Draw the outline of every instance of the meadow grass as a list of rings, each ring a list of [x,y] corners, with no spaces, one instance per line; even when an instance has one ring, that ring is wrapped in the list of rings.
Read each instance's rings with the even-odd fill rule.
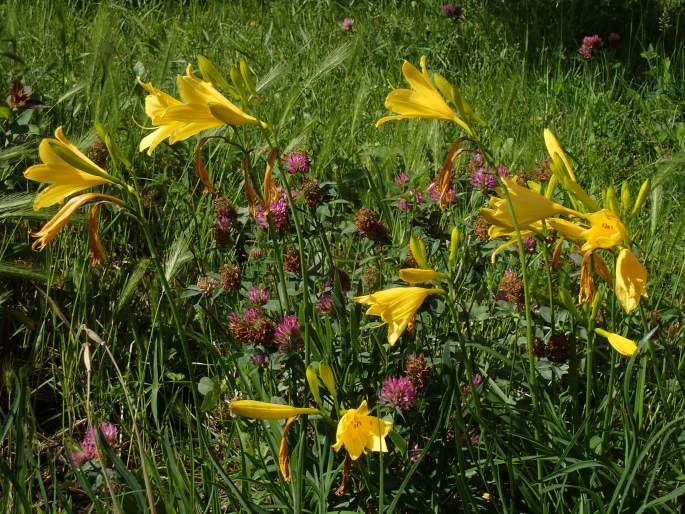
[[[440,4],[426,1],[349,4],[338,2],[101,2],[7,2],[0,4],[0,63],[4,86],[17,79],[31,88],[42,107],[9,111],[1,120],[0,173],[2,177],[0,260],[3,382],[0,397],[0,512],[33,512],[681,512],[685,485],[683,422],[685,418],[682,336],[685,134],[685,72],[679,10],[642,2],[464,2],[461,20],[441,15]],[[599,286],[601,305],[586,326],[558,298],[559,286],[577,293],[579,254],[565,251],[562,273],[550,273],[551,242],[538,241],[538,253],[526,256],[528,310],[515,301],[495,302],[506,268],[521,274],[519,255],[511,249],[490,262],[495,243],[479,241],[473,228],[488,195],[472,188],[463,161],[453,184],[460,198],[443,213],[428,201],[410,214],[396,207],[412,187],[425,192],[456,135],[443,121],[411,120],[375,127],[390,89],[404,87],[400,69],[404,58],[416,64],[427,55],[430,69],[448,78],[489,124],[481,132],[496,161],[513,170],[532,170],[547,158],[542,129],[552,127],[573,161],[580,183],[595,197],[628,183],[634,199],[644,179],[652,181],[646,205],[629,224],[641,259],[649,269],[649,295],[638,312],[626,317],[608,286]],[[219,194],[238,206],[239,230],[229,245],[216,244],[214,206],[197,179],[193,140],[159,147],[151,157],[136,151],[148,125],[140,79],[175,94],[174,77],[202,53],[224,71],[244,57],[257,77],[256,113],[273,127],[267,138],[255,127],[210,132],[233,137],[233,146],[211,139],[203,146],[204,163]],[[102,206],[99,228],[108,263],[91,268],[85,216],[77,216],[42,253],[32,252],[27,230],[39,227],[50,215],[30,209],[36,189],[21,173],[38,160],[37,145],[59,126],[84,150],[96,142],[95,121],[107,126],[136,171],[121,171],[142,193],[144,230],[122,211]],[[333,452],[334,421],[300,417],[288,433],[291,483],[281,479],[278,460],[282,424],[232,417],[224,400],[237,397],[305,405],[313,402],[304,368],[328,362],[335,373],[337,397],[320,384],[327,409],[355,408],[366,398],[376,415],[394,418],[388,453],[371,453],[354,462],[345,491],[342,453]],[[390,348],[383,329],[350,298],[397,284],[412,232],[426,241],[432,265],[447,269],[450,229],[457,226],[462,238],[447,301],[433,297],[417,317],[415,331]],[[245,198],[241,148],[253,149],[253,177],[259,177],[269,148],[277,145],[282,155],[305,147],[327,201],[313,209],[297,209],[289,232],[281,235],[255,229]],[[302,352],[272,353],[267,368],[253,363],[254,348],[236,343],[227,316],[246,307],[245,291],[251,285],[271,288],[268,316],[298,315],[304,336]],[[386,377],[403,375],[408,358],[422,354],[430,371],[413,410],[390,410],[378,398]],[[97,434],[102,461],[75,466],[70,456],[87,430],[104,420],[118,424],[120,435],[114,443]],[[224,263],[239,263],[243,274],[240,291],[201,295],[197,277],[215,277]],[[640,351],[629,360],[619,356],[590,330],[599,318],[608,329],[640,340]],[[373,208],[390,233],[382,248],[357,234],[355,210]],[[542,341],[561,334],[570,351],[563,363],[529,355],[527,328]],[[621,41],[584,62],[576,53],[584,35],[620,32]],[[313,306],[322,289],[331,294],[336,316],[321,316]],[[283,259],[300,257],[299,270],[284,272]],[[407,169],[410,184],[398,188],[392,178]],[[345,16],[354,18],[354,30],[344,31],[339,25]],[[247,256],[254,247],[263,251],[261,260]]]

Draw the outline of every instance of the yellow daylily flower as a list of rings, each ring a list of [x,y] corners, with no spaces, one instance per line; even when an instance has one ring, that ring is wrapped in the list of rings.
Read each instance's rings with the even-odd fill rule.
[[[606,338],[612,347],[622,356],[629,357],[633,355],[637,349],[637,343],[633,340],[627,338],[614,333],[609,332],[600,328],[596,328],[595,332],[601,336]]]
[[[417,311],[429,295],[444,294],[445,290],[438,288],[404,287],[397,287],[354,298],[355,302],[371,305],[365,314],[380,316],[384,323],[388,323],[388,342],[391,346],[395,344],[408,325],[413,322]]]
[[[37,232],[29,231],[29,236],[37,238],[32,245],[33,251],[41,251],[59,232],[68,222],[72,215],[82,206],[94,200],[101,200],[97,203],[109,203],[121,206],[124,202],[120,199],[106,194],[92,193],[85,193],[72,198]]]
[[[443,279],[447,278],[447,274],[429,269],[415,268],[406,268],[400,270],[399,274],[401,279],[406,282],[411,284],[415,284]]]
[[[603,248],[607,249],[622,244],[627,238],[627,232],[624,225],[620,219],[607,209],[602,209],[596,212],[584,216],[590,223],[591,227],[582,232],[581,236],[586,242],[581,248],[581,252],[586,252],[595,248]]]
[[[641,297],[647,297],[646,287],[648,278],[648,274],[647,270],[630,250],[623,248],[619,253],[616,264],[615,293],[626,313],[632,312],[639,304]]]
[[[113,178],[103,169],[97,165],[87,157],[65,137],[61,126],[55,130],[55,138],[47,138],[42,140],[39,146],[39,155],[43,164],[37,164],[30,167],[24,172],[24,177],[30,180],[50,184],[37,194],[33,206],[34,211],[62,202],[70,195],[95,186],[114,182]]]
[[[238,126],[251,124],[266,127],[267,125],[254,117],[247,114],[223,96],[211,84],[196,77],[192,72],[192,65],[188,64],[185,75],[177,75],[177,86],[181,100],[179,100],[148,83],[139,82],[149,93],[145,101],[145,110],[156,129],[141,140],[139,147],[140,152],[146,150],[149,156],[165,138],[171,144],[184,140],[205,130],[224,125]]]
[[[578,215],[578,213],[546,198],[542,195],[518,184],[514,179],[502,178],[507,188],[515,215],[520,228],[524,228],[537,221],[560,214]],[[490,197],[490,207],[481,209],[480,213],[490,225],[513,229],[513,223],[508,203],[502,192],[500,197]]]
[[[444,99],[432,81],[427,69],[425,55],[421,60],[421,72],[409,62],[405,60],[402,67],[402,72],[411,89],[397,89],[390,92],[385,101],[386,108],[399,114],[383,117],[376,122],[376,128],[389,121],[412,118],[425,118],[451,121],[457,124],[470,134],[471,130],[467,123],[457,116]]]
[[[277,420],[290,418],[302,414],[318,414],[319,410],[315,408],[300,408],[289,405],[272,403],[253,400],[236,400],[230,402],[229,409],[232,414],[253,419],[266,420]]]
[[[361,403],[360,408],[347,410],[338,423],[336,434],[336,442],[332,448],[337,452],[344,446],[352,460],[356,460],[368,451],[387,452],[387,446],[384,439],[393,427],[393,423],[373,416],[368,415],[368,407],[366,400]]]

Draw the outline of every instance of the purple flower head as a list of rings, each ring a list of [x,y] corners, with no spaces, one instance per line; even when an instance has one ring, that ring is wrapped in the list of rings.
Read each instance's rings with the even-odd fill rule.
[[[476,167],[482,167],[484,164],[484,158],[482,154],[480,153],[476,153],[471,157],[470,162]]]
[[[410,179],[409,174],[405,171],[401,171],[398,175],[394,177],[394,180],[395,184],[400,185],[407,183]]]
[[[255,321],[264,317],[263,312],[259,308],[251,307],[244,310],[243,319],[249,322]]]
[[[415,462],[419,461],[422,457],[422,450],[418,442],[414,441],[415,442],[410,443],[409,450],[409,458],[411,462]]]
[[[348,31],[353,30],[354,26],[354,21],[351,17],[346,17],[342,20],[341,24],[341,28],[346,31]]]
[[[507,166],[503,165],[499,165],[497,169],[497,172],[499,176],[504,178],[508,177],[509,173],[509,170]]]
[[[397,206],[399,210],[403,211],[407,211],[411,210],[411,206],[407,200],[403,198],[399,198],[397,202]]]
[[[477,431],[473,431],[470,436],[470,440],[472,445],[478,445],[480,442],[480,433]]]
[[[497,178],[495,175],[487,174],[485,177],[484,185],[486,190],[493,190],[497,187],[498,181],[497,183]]]
[[[441,194],[436,184],[432,182],[427,189],[428,194],[431,200],[436,203],[439,203],[440,201]],[[450,188],[447,194],[447,199],[448,203],[454,203],[457,198],[457,193],[454,189]]]
[[[300,173],[305,174],[309,171],[310,167],[310,160],[307,153],[303,151],[298,151],[296,152],[291,152],[286,156],[285,161],[287,171],[292,174]]]
[[[594,35],[589,35],[584,37],[582,41],[582,46],[592,49],[593,48],[598,48],[603,46],[603,41],[601,37],[597,34],[592,34]]]
[[[255,215],[255,221],[258,227],[264,229],[268,229],[269,226],[267,218],[261,205],[257,205]]]
[[[460,10],[459,7],[453,4],[443,4],[441,7],[441,13],[445,16],[450,17],[454,16],[458,14]]]
[[[424,200],[424,196],[423,192],[419,191],[414,191],[415,201],[416,204],[419,204],[423,202]]]
[[[270,203],[270,210],[273,217],[275,226],[277,231],[280,231],[287,227],[289,223],[289,216],[287,199],[284,193],[279,198]]]
[[[100,430],[102,433],[107,444],[111,446],[116,443],[118,432],[118,428],[114,424],[107,422],[102,422],[99,426]],[[86,448],[95,448],[96,445],[97,427],[90,427],[85,434],[81,445],[86,451]]]
[[[260,248],[256,247],[251,250],[249,255],[251,259],[259,259],[263,257],[264,253],[262,249]]]
[[[317,299],[315,306],[319,313],[323,315],[329,315],[333,314],[335,309],[332,295],[329,293],[321,293]]]
[[[215,221],[214,226],[215,231],[223,232],[229,232],[232,226],[232,221],[228,216],[224,215],[219,215]]]
[[[478,373],[477,373],[473,375],[473,377],[472,382],[475,387],[479,387],[482,385],[483,381],[482,375],[481,375]]]
[[[483,168],[479,168],[471,175],[471,183],[474,188],[480,189],[484,189],[484,185],[485,175]]]
[[[579,56],[584,59],[589,60],[592,58],[592,52],[591,48],[584,46],[582,46],[578,51]]]
[[[274,338],[278,345],[278,351],[281,353],[289,353],[294,351],[298,351],[301,345],[302,341],[301,331],[299,321],[297,315],[286,315],[276,327],[274,334]]]
[[[76,452],[72,452],[70,456],[71,460],[75,466],[80,466],[83,464],[88,460],[92,458],[92,456],[90,456],[84,451],[78,451]]]
[[[416,391],[411,381],[405,377],[397,377],[399,378],[390,377],[384,381],[380,397],[383,401],[397,408],[404,410],[410,409],[414,404],[416,395]]]
[[[270,293],[268,288],[261,288],[251,287],[247,293],[248,300],[251,304],[256,305],[263,305],[268,302],[270,297]]]

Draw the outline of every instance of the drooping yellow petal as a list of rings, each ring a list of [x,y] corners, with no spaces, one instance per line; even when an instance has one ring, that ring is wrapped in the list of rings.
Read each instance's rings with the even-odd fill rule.
[[[289,405],[272,403],[253,400],[236,400],[229,403],[229,408],[232,414],[253,419],[266,420],[277,420],[290,418],[302,414],[318,414],[319,410],[315,408],[300,408]]]
[[[36,251],[41,251],[59,232],[68,222],[72,215],[82,206],[94,200],[101,200],[118,205],[123,205],[123,201],[118,198],[108,195],[96,193],[87,193],[75,197],[71,199],[38,231],[29,231],[29,236],[37,238],[32,245],[32,249]]]
[[[409,118],[425,118],[451,121],[457,124],[470,133],[471,129],[465,122],[454,113],[430,79],[423,59],[422,63],[423,73],[409,62],[405,60],[402,67],[402,72],[411,89],[399,89],[391,91],[388,95],[385,102],[386,108],[399,114],[392,116],[386,116],[377,121],[376,128],[388,121]]]
[[[641,297],[647,297],[646,286],[647,286],[648,274],[647,270],[630,250],[623,248],[620,252],[616,262],[615,293],[624,310],[628,313],[632,312],[639,304]]]
[[[358,409],[349,409],[339,420],[336,432],[336,443],[332,446],[337,453],[344,446],[352,460],[356,460],[367,451],[387,452],[387,446],[385,442],[385,438],[393,427],[392,423],[373,416],[368,416],[368,404],[364,400]]]
[[[287,438],[287,434],[290,428],[297,418],[295,415],[287,420],[284,426],[279,449],[279,468],[285,482],[290,484],[291,478],[289,468],[289,460]]]
[[[629,357],[633,355],[637,349],[637,345],[635,341],[614,333],[609,332],[596,327],[595,332],[600,335],[606,338],[612,347],[622,356]]]

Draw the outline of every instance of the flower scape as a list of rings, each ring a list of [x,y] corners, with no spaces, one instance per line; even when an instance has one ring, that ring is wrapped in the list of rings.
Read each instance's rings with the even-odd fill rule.
[[[309,46],[284,57],[272,43],[271,56],[244,31],[267,34],[280,24],[246,10],[242,31],[176,48],[172,29],[133,65],[125,98],[109,96],[110,81],[64,91],[51,103],[12,77],[7,105],[0,105],[8,184],[0,203],[5,238],[0,275],[9,285],[0,295],[6,341],[0,440],[0,504],[9,512],[682,512],[685,483],[684,439],[685,377],[681,344],[683,221],[678,205],[683,150],[645,121],[629,125],[664,154],[650,161],[644,145],[628,146],[625,120],[600,130],[584,117],[603,93],[573,90],[589,107],[564,106],[561,96],[523,107],[518,89],[538,87],[513,63],[495,88],[464,59],[452,60],[426,29],[413,31],[396,55],[379,42],[373,66],[360,80],[362,42],[401,40],[397,19],[340,7],[320,18],[339,45],[298,80]],[[630,38],[611,33],[581,36],[565,48],[568,81],[553,77],[558,92],[615,72]],[[487,38],[476,3],[435,5],[430,22],[451,52],[462,38]],[[676,96],[669,66],[653,50],[643,53],[652,80]],[[91,95],[96,87],[92,124],[80,124],[79,90]],[[631,88],[644,120],[661,112]],[[683,133],[682,109],[674,102],[669,120]],[[115,18],[103,3],[97,23],[109,28]],[[313,27],[302,26],[290,36],[300,38]],[[103,39],[93,51],[106,52]]]

